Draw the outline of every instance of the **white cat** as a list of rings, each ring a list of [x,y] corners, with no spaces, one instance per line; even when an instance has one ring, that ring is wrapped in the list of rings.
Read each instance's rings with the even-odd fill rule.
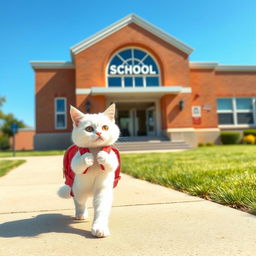
[[[64,169],[65,167],[65,161],[70,161],[69,166],[65,169],[70,169],[69,171],[73,176],[70,183],[66,175],[66,184],[59,189],[58,195],[63,198],[70,198],[70,195],[73,195],[75,207],[75,219],[82,220],[88,218],[87,203],[89,197],[93,195],[94,217],[91,233],[97,237],[105,237],[109,235],[108,220],[112,203],[112,191],[114,182],[115,186],[119,178],[119,173],[117,174],[116,170],[120,169],[120,159],[117,151],[114,147],[109,147],[105,150],[106,146],[110,146],[116,142],[120,133],[119,129],[115,123],[115,104],[111,104],[103,113],[93,114],[84,114],[75,108],[71,106],[70,113],[73,123],[72,139],[75,145],[71,146],[71,150],[67,150],[64,160]]]

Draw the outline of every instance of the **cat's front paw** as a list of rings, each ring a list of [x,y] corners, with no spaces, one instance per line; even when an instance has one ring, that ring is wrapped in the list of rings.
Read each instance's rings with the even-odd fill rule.
[[[106,164],[109,154],[108,153],[104,151],[100,151],[97,155],[97,159],[96,157],[98,163],[102,165]]]
[[[86,153],[82,155],[83,160],[87,168],[88,167],[89,167],[93,165],[94,161],[93,154],[89,153]]]
[[[107,226],[93,225],[92,230],[92,232],[91,230],[93,236],[100,238],[102,238],[106,237],[110,235],[109,228]]]

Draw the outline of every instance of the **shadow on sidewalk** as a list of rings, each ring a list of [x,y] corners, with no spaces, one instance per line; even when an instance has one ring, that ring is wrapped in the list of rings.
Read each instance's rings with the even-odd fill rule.
[[[53,233],[70,233],[80,235],[87,238],[93,239],[94,237],[92,236],[90,231],[74,228],[69,225],[76,223],[72,217],[60,214],[41,214],[29,219],[19,220],[7,222],[0,225],[0,237],[33,237],[42,234],[55,232]]]

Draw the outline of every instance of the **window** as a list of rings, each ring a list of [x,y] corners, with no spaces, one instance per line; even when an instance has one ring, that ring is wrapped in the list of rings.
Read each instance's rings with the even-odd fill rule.
[[[66,119],[66,98],[55,98],[55,129],[65,129],[67,128]]]
[[[160,85],[160,80],[159,69],[157,64],[153,58],[146,52],[140,49],[134,48],[130,48],[128,49],[124,49],[115,54],[110,61],[107,72],[107,79],[108,87],[144,87],[148,86],[153,87]]]
[[[256,117],[255,104],[255,98],[221,98],[217,99],[218,116],[219,124],[222,125],[250,125],[255,124],[256,120],[255,115]]]

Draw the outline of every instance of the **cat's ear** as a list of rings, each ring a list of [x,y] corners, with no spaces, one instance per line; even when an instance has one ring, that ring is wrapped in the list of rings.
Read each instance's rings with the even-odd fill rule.
[[[71,118],[73,122],[73,126],[76,127],[78,126],[80,121],[84,116],[84,114],[77,109],[71,105],[70,106],[70,112]]]
[[[110,120],[114,122],[115,120],[115,105],[114,103],[112,104],[104,111],[104,115],[106,115]]]

